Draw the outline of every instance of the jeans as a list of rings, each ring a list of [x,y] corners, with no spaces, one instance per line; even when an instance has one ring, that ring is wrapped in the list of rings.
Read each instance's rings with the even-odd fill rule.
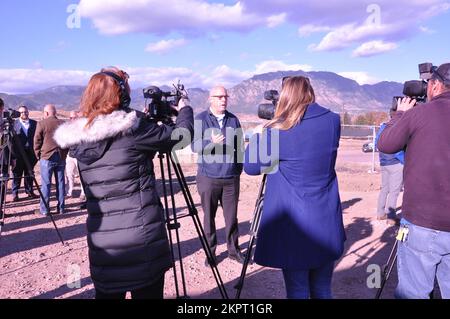
[[[51,190],[51,178],[54,173],[56,180],[57,196],[58,204],[57,209],[60,213],[64,213],[65,204],[64,200],[65,192],[65,182],[64,177],[65,165],[65,161],[61,159],[61,158],[58,152],[56,152],[47,160],[41,159],[40,161],[41,181],[42,185],[41,190],[46,201],[49,207],[50,192]],[[47,214],[49,213],[44,203],[41,198],[40,205],[40,210],[41,214]]]
[[[439,231],[418,226],[402,220],[402,224],[407,226],[409,231],[406,241],[399,243],[397,256],[398,285],[395,294],[398,299],[429,299],[430,295],[434,288],[435,277],[436,277],[440,288],[442,298],[446,299],[450,299],[450,232]]]
[[[288,299],[332,299],[331,285],[332,275],[334,267],[334,261],[318,268],[306,270],[293,270],[283,269],[283,273]]]

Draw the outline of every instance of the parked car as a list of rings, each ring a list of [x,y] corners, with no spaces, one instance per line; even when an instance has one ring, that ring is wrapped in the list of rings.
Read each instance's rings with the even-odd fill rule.
[[[374,148],[374,146],[373,142],[368,142],[364,144],[363,143],[362,150],[364,153],[373,152]],[[375,152],[378,152],[378,149],[375,149]]]

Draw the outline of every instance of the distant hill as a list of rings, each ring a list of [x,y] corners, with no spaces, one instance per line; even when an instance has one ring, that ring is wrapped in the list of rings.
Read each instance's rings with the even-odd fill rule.
[[[393,96],[401,95],[403,88],[402,83],[392,82],[382,82],[372,85],[360,85],[355,81],[330,72],[280,71],[256,75],[229,89],[230,100],[229,107],[233,113],[256,114],[258,104],[263,102],[264,91],[272,89],[281,90],[281,79],[285,76],[305,75],[309,77],[315,90],[318,103],[335,111],[339,112],[346,111],[350,113],[358,113],[381,110],[385,111],[390,107]],[[70,110],[78,108],[84,88],[83,86],[58,86],[28,94],[16,95],[0,94],[0,96],[9,107],[15,108],[22,104],[26,104],[30,109],[39,110],[46,104],[51,103],[63,110]],[[199,111],[206,108],[208,104],[208,91],[200,88],[192,88],[188,91],[194,110]],[[145,101],[143,97],[142,87],[131,91],[132,107],[140,110],[144,108]],[[164,86],[160,88],[165,91],[170,91],[170,87]]]

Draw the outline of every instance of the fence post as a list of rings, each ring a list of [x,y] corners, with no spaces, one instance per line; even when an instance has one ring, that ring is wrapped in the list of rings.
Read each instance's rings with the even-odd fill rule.
[[[372,141],[373,145],[372,156],[372,166],[371,173],[375,173],[375,157],[376,147],[375,143],[376,135],[376,128],[374,125],[372,128],[373,132]]]

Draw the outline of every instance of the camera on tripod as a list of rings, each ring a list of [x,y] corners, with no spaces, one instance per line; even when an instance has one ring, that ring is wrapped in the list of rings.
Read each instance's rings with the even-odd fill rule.
[[[416,100],[418,104],[419,103],[425,103],[427,99],[428,82],[431,78],[433,74],[437,69],[438,67],[433,65],[432,63],[423,63],[418,66],[421,80],[414,80],[405,82],[403,90],[403,94],[406,96]],[[396,112],[397,108],[398,100],[404,98],[400,96],[395,96],[393,99],[391,110]]]
[[[170,121],[173,116],[178,116],[178,111],[174,107],[178,105],[179,101],[183,98],[187,97],[187,93],[185,89],[184,85],[179,82],[177,85],[173,84],[174,89],[169,92],[162,91],[159,87],[155,86],[149,86],[143,90],[144,98],[146,99],[146,103],[145,108],[150,118],[159,121]]]
[[[5,111],[3,111],[2,116],[3,121],[7,121],[7,120],[11,121],[12,120],[20,117],[21,115],[21,113],[13,109],[9,109]]]
[[[19,118],[21,114],[17,111],[12,109],[8,109],[8,110],[2,112],[1,117],[2,115],[0,122],[0,134],[6,134],[11,128],[13,124],[15,119]]]
[[[258,117],[265,120],[272,120],[274,116],[276,107],[278,103],[279,99],[279,92],[276,90],[269,90],[264,93],[264,99],[272,102],[270,103],[262,103],[258,105]]]

